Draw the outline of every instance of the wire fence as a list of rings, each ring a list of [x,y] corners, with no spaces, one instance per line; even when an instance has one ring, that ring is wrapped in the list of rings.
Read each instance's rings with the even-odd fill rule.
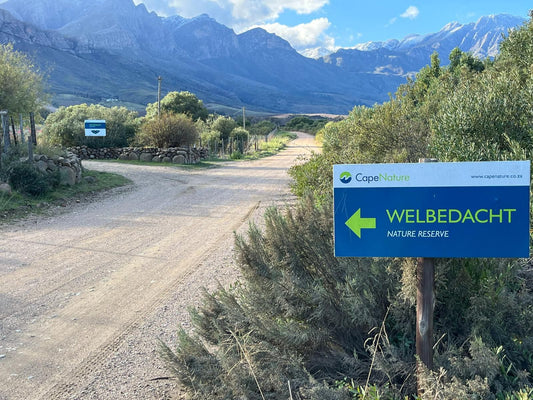
[[[247,140],[243,139],[233,139],[231,138],[227,140],[219,139],[213,139],[206,142],[200,140],[198,144],[201,147],[206,147],[209,151],[210,157],[217,158],[221,158],[236,157],[250,153],[260,151],[263,143],[267,143],[275,136],[278,131],[277,127],[267,135],[252,135]]]
[[[1,134],[0,140],[1,154],[8,154],[12,146],[23,145],[26,141],[28,145],[28,159],[33,161],[33,146],[37,146],[37,139],[34,113],[32,112],[28,114],[26,121],[29,126],[29,132],[24,131],[24,115],[19,113],[17,123],[18,127],[16,127],[15,117],[9,114],[8,110],[0,110],[2,135]]]

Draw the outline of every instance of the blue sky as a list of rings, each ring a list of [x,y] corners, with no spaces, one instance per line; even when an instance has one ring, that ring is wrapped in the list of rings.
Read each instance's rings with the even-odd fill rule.
[[[239,33],[258,26],[277,34],[290,42],[292,46],[303,54],[312,56],[325,51],[331,52],[340,47],[352,47],[358,44],[370,41],[382,41],[390,39],[400,39],[410,34],[423,34],[436,32],[449,22],[469,23],[475,22],[482,16],[504,13],[527,18],[529,9],[533,7],[531,0],[454,0],[438,1],[368,0],[364,1],[354,0],[134,0],[136,4],[143,2],[149,10],[165,16],[177,14],[189,18],[205,13]]]

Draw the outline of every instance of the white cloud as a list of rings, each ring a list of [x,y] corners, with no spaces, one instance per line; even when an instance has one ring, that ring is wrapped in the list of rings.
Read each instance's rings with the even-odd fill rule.
[[[277,35],[288,41],[292,47],[304,55],[310,57],[316,57],[336,50],[334,38],[326,34],[327,29],[332,25],[327,18],[319,18],[307,23],[301,24],[291,27],[277,23],[257,25],[257,26]]]
[[[330,0],[133,0],[137,4],[143,1],[148,9],[164,16],[177,15],[188,18],[194,17],[205,13],[219,22],[234,29],[238,34],[254,27],[260,27],[285,39],[298,51],[305,55],[322,53],[335,50],[335,40],[324,32],[331,26],[327,18],[321,18],[315,19],[310,22],[291,27],[274,22],[284,11],[291,10],[299,14],[306,15],[317,11],[328,4]]]
[[[237,31],[241,31],[251,26],[275,21],[285,10],[292,10],[299,14],[309,14],[319,10],[330,2],[328,0],[134,0],[136,4],[144,2],[148,9],[152,10],[167,16],[177,14],[184,17],[191,18],[205,13],[219,22],[233,28]]]
[[[414,19],[419,15],[419,11],[417,7],[413,6],[409,6],[404,13],[403,13],[399,16],[403,18],[408,18],[412,20]]]

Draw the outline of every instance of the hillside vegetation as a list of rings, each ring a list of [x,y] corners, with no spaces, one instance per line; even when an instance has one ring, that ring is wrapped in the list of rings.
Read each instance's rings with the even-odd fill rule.
[[[162,352],[173,374],[184,384],[193,399],[411,399],[416,397],[415,320],[416,277],[414,259],[335,258],[333,254],[332,217],[332,164],[345,163],[417,162],[420,157],[435,157],[442,161],[531,160],[533,139],[533,23],[531,18],[524,26],[510,33],[501,46],[501,53],[494,61],[477,59],[456,49],[450,53],[450,66],[443,68],[437,55],[432,56],[430,65],[419,71],[415,79],[402,86],[388,102],[370,108],[357,106],[342,122],[329,123],[320,131],[324,151],[292,169],[294,192],[303,198],[295,209],[284,211],[272,209],[266,214],[264,231],[252,225],[246,237],[236,238],[237,261],[243,279],[231,287],[212,294],[206,293],[202,305],[191,313],[195,333],[180,332],[177,346],[162,345]],[[435,355],[433,371],[426,371],[421,378],[425,399],[482,399],[525,400],[533,397],[533,269],[528,259],[440,259],[436,261]]]

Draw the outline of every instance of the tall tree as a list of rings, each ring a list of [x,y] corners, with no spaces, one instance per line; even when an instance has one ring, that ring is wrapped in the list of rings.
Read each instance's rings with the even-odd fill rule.
[[[12,113],[18,113],[35,111],[45,103],[46,97],[44,89],[45,87],[43,76],[38,69],[27,56],[22,53],[15,51],[12,44],[0,45],[0,109],[7,110]]]
[[[180,92],[175,91],[168,93],[160,102],[161,114],[165,113],[170,114],[184,114],[190,117],[194,121],[201,120],[205,121],[209,114],[207,109],[204,105],[202,101],[197,98],[194,94],[187,91],[182,91]],[[151,118],[158,114],[158,110],[157,103],[150,103],[147,107],[147,117]]]

